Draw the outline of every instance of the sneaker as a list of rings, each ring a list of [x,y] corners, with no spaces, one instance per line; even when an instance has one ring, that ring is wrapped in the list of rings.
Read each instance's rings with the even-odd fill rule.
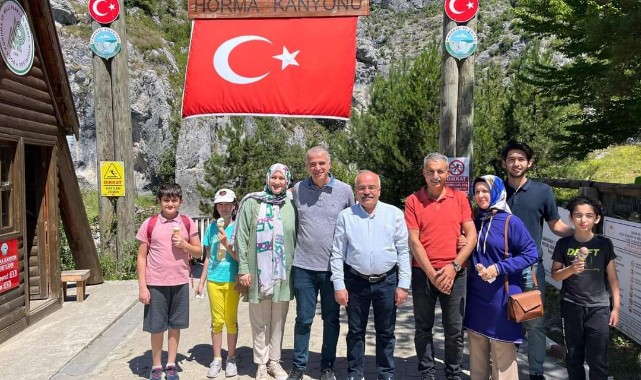
[[[286,380],[288,379],[288,375],[286,371],[284,371],[278,360],[270,360],[267,365],[267,373],[272,376],[275,380]]]
[[[162,379],[162,375],[163,371],[161,366],[160,368],[152,368],[150,375],[149,380],[160,380]]]
[[[267,372],[267,368],[266,365],[263,364],[259,364],[257,368],[255,379],[256,380],[269,380]]]
[[[169,366],[165,369],[166,375],[165,379],[168,380],[179,380],[179,376],[177,372],[177,368],[174,366]]]
[[[323,368],[321,371],[321,376],[320,380],[336,380],[336,378],[332,368],[330,367],[326,367],[328,368]]]
[[[434,373],[430,372],[423,372],[420,374],[421,380],[435,380],[436,378]]]
[[[228,357],[227,360],[225,371],[225,375],[226,377],[230,377],[237,376],[238,372],[237,368],[236,359],[235,357]]]
[[[210,366],[207,375],[208,378],[215,378],[220,373],[222,366],[222,358],[215,358],[210,364]]]
[[[287,380],[303,380],[304,372],[304,370],[300,368],[294,367],[293,367],[288,376]]]

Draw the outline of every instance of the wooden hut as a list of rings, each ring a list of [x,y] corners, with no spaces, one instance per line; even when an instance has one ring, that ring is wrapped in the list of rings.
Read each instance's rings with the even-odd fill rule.
[[[2,55],[0,62],[0,343],[61,307],[63,300],[60,275],[60,223],[61,217],[71,248],[77,251],[74,255],[89,256],[97,263],[97,257],[84,208],[78,185],[66,139],[67,135],[78,135],[78,120],[72,98],[61,50],[48,0],[5,0],[0,6],[0,48]],[[94,270],[93,283],[102,281],[100,271],[95,268],[83,268]]]

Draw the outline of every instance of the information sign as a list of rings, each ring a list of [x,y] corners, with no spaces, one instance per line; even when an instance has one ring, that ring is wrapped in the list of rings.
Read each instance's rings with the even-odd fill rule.
[[[19,286],[19,275],[20,267],[18,247],[18,243],[17,239],[11,239],[13,240],[0,241],[0,293],[3,293]]]
[[[124,161],[100,161],[100,182],[101,196],[121,197],[125,196],[125,186],[124,165]]]

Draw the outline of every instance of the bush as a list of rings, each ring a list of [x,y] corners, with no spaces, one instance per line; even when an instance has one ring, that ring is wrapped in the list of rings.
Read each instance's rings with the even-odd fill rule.
[[[123,257],[123,262],[118,262],[114,254],[103,252],[97,247],[98,256],[104,280],[125,280],[137,278],[137,265],[136,267],[138,242],[133,241],[123,244],[123,251],[120,256]],[[152,195],[143,195],[136,198],[137,211],[135,217],[135,229],[148,217],[156,212],[156,198]],[[98,192],[94,190],[82,191],[83,202],[85,207],[92,231],[98,231]],[[60,234],[60,246],[61,270],[71,270],[76,269],[75,264],[61,220],[60,222],[59,232]]]

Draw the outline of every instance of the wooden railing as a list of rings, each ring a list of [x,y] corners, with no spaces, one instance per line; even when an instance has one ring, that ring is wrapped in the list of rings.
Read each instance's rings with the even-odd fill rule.
[[[198,227],[199,235],[201,242],[204,235],[206,229],[212,221],[212,217],[210,216],[199,216],[195,217],[191,217],[196,223]]]

